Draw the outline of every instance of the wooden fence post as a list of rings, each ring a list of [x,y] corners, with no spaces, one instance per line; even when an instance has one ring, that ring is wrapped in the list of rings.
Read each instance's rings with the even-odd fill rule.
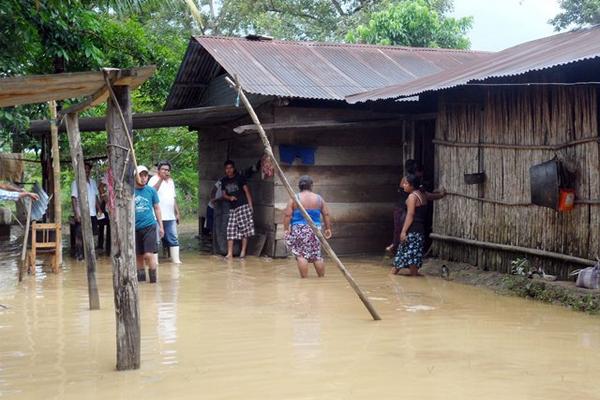
[[[85,172],[84,160],[80,137],[78,113],[70,113],[66,115],[66,128],[69,140],[69,144],[72,163],[76,178],[78,193],[78,200],[80,211],[84,253],[87,269],[89,304],[91,310],[100,309],[99,296],[95,274],[96,266],[96,261],[95,248],[89,206],[87,189],[88,185]],[[60,224],[60,221],[55,222]]]
[[[113,190],[111,194],[111,198],[114,209],[110,208],[112,247],[113,282],[116,319],[117,370],[125,370],[136,369],[140,367],[140,327],[137,278],[135,260],[134,244],[135,238],[134,234],[135,218],[133,197],[134,189],[134,164],[129,142],[128,133],[132,131],[132,123],[130,89],[128,86],[114,86],[114,94],[119,104],[115,104],[113,100],[109,97],[106,124],[108,134],[109,178],[113,183]],[[119,113],[119,106],[122,110],[129,130],[123,126]]]
[[[60,169],[60,154],[58,137],[57,116],[57,108],[56,101],[52,100],[49,103],[51,123],[50,128],[51,132],[52,152],[52,163],[54,179],[53,180],[54,191],[53,195],[54,213],[54,221],[57,225],[56,233],[57,237],[56,239],[60,244],[57,250],[57,262],[59,267],[63,264],[62,245],[62,221],[61,198]]]

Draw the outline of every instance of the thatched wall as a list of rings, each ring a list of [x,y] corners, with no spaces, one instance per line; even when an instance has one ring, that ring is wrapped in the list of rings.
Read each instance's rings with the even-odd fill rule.
[[[600,204],[592,204],[600,198],[600,170],[597,90],[591,87],[538,87],[491,87],[450,93],[440,98],[436,132],[436,169],[439,184],[453,193],[448,198],[437,203],[434,218],[434,232],[450,236],[538,249],[593,259],[600,251]],[[556,155],[577,170],[576,191],[580,201],[572,212],[561,213],[530,204],[530,190],[529,167],[551,159]],[[433,250],[443,258],[468,262],[494,270],[509,271],[511,260],[520,255],[437,241]],[[564,276],[577,266],[546,259],[529,258],[537,265],[543,265],[548,272]],[[464,173],[474,173],[484,169],[487,176],[486,183],[479,185],[465,185]]]

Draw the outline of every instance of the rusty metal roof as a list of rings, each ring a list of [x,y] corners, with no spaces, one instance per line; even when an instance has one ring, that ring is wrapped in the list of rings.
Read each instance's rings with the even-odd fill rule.
[[[167,102],[166,109],[198,106],[209,81],[224,71],[232,76],[237,76],[246,91],[257,95],[333,100],[344,100],[347,95],[405,82],[489,57],[490,53],[484,52],[387,46],[360,45],[270,40],[249,40],[244,38],[200,36],[192,38]]]
[[[414,96],[426,92],[441,90],[476,82],[480,82],[488,79],[514,76],[590,59],[600,57],[600,26],[590,28],[575,30],[524,43],[504,50],[465,66],[444,71],[406,83],[395,84],[387,87],[347,96],[346,100],[350,103]]]

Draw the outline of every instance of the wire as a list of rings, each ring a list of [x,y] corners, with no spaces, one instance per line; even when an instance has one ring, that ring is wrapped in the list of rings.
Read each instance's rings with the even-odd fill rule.
[[[518,83],[467,83],[466,86],[570,86],[593,85],[600,85],[600,82],[593,81],[591,82],[574,82],[570,83],[564,82],[540,82]]]

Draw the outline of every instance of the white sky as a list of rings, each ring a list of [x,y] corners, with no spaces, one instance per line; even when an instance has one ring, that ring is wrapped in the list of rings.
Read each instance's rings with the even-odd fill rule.
[[[474,20],[473,27],[469,34],[472,50],[498,51],[531,40],[554,34],[553,28],[547,21],[560,12],[557,0],[454,0],[455,9],[453,13],[454,17],[473,16]]]

